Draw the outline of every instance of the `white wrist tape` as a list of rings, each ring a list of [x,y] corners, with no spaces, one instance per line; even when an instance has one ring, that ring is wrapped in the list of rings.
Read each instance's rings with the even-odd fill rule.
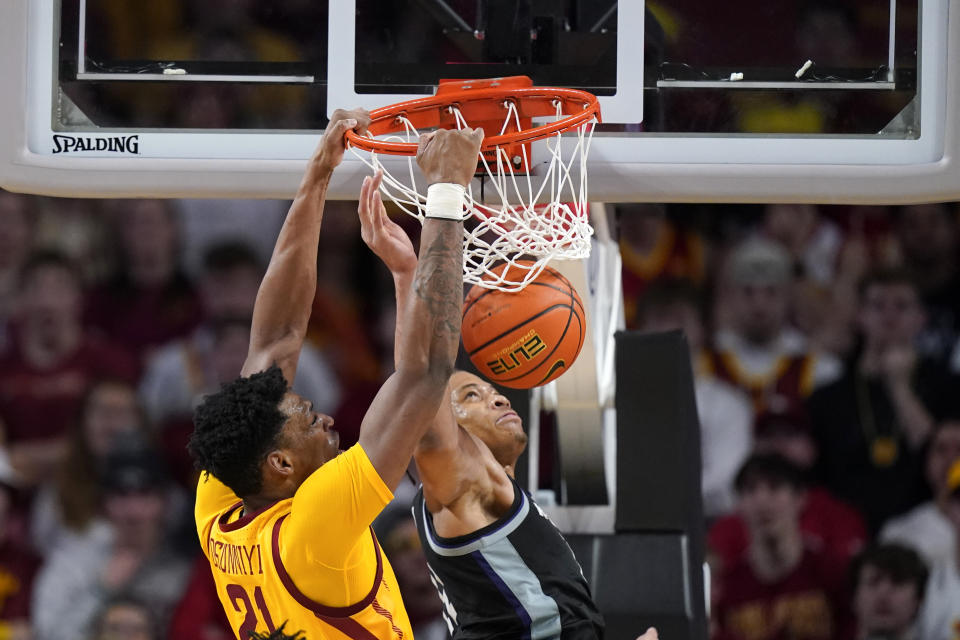
[[[453,220],[462,220],[466,190],[464,186],[453,183],[436,183],[429,186],[427,190],[426,209],[425,217],[430,218],[439,218]]]

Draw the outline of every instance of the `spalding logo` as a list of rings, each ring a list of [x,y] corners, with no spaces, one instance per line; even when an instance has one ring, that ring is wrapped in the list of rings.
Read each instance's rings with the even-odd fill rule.
[[[118,153],[139,155],[139,135],[87,137],[60,135],[53,135],[54,146],[52,150],[53,154],[84,152],[97,152]]]

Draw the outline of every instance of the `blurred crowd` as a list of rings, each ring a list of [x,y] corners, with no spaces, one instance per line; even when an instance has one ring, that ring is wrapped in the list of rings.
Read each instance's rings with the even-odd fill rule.
[[[644,331],[682,328],[689,342],[702,435],[703,491],[711,569],[714,636],[722,639],[799,638],[909,638],[955,640],[960,632],[960,394],[960,208],[954,203],[891,207],[824,207],[790,204],[748,207],[621,205],[618,218],[628,327]]]
[[[689,345],[702,432],[703,492],[711,566],[714,634],[719,638],[955,638],[960,605],[960,206],[947,203],[890,207],[626,204],[606,207],[621,248],[627,327],[639,331],[683,330]],[[276,201],[172,200],[69,200],[0,193],[0,631],[18,639],[166,638],[208,640],[231,638],[191,521],[195,471],[185,452],[193,408],[203,394],[238,375],[245,356],[253,301],[288,203]],[[354,202],[327,203],[314,316],[294,387],[337,421],[344,448],[356,441],[361,416],[391,367],[394,305],[390,276],[361,243]],[[376,525],[398,576],[418,638],[443,638],[446,631],[408,510],[402,504],[389,509]],[[415,235],[416,221],[397,217]]]
[[[950,203],[891,207],[783,205],[617,205],[608,211],[621,247],[627,327],[645,332],[682,328],[689,343],[702,436],[703,498],[708,527],[713,635],[724,640],[871,638],[958,640],[960,634],[960,207]],[[0,191],[0,639],[25,640],[221,640],[232,638],[193,530],[192,501],[195,474],[185,448],[197,399],[238,374],[245,356],[254,297],[288,204],[274,201],[154,200],[95,201],[26,197]],[[809,57],[825,68],[872,69],[888,29],[886,7],[866,2],[709,3],[675,0],[648,3],[647,60],[691,69],[715,63],[793,68]],[[320,274],[308,346],[301,357],[295,389],[337,420],[343,447],[354,443],[363,412],[392,365],[394,304],[391,279],[361,244],[354,203],[328,203],[320,249]],[[326,2],[219,0],[197,3],[90,0],[88,54],[94,61],[198,60],[326,64]],[[75,84],[63,88],[97,124],[134,126],[322,128],[325,93],[302,87],[194,83],[181,87]],[[660,96],[647,102],[646,127],[655,131],[876,132],[901,110],[914,93],[786,92]],[[393,564],[417,638],[445,638],[440,609],[408,511],[397,505],[376,523],[380,539]],[[358,14],[358,22],[386,47],[424,22],[395,9]],[[898,66],[915,66],[916,4],[900,8]],[[764,42],[738,36],[744,23],[798,24],[791,39],[763,26]]]

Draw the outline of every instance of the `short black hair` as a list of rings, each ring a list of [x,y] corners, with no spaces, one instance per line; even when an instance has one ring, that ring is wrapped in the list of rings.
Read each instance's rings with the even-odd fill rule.
[[[286,418],[278,406],[289,388],[281,370],[275,364],[265,371],[237,379],[222,386],[218,392],[206,396],[194,414],[194,431],[188,444],[188,449],[198,469],[208,472],[226,485],[240,498],[258,494],[262,489],[261,463],[275,445]]]
[[[758,482],[765,482],[775,486],[787,485],[798,491],[802,491],[806,486],[802,470],[786,458],[778,454],[754,454],[745,461],[736,475],[734,484],[737,494],[742,493],[748,486]]]
[[[22,289],[28,280],[38,271],[45,268],[60,269],[68,274],[78,288],[82,289],[83,285],[79,275],[80,271],[71,259],[63,252],[53,249],[41,249],[33,252],[28,256],[19,271],[19,283]]]
[[[864,550],[853,559],[850,566],[850,578],[853,589],[857,588],[864,567],[871,566],[877,569],[880,573],[889,577],[891,581],[897,584],[912,583],[915,587],[918,601],[922,601],[924,596],[929,572],[926,564],[920,555],[912,548],[897,543],[886,543],[873,546]]]
[[[268,634],[260,634],[256,632],[250,632],[250,640],[307,640],[302,630],[289,634],[285,632],[286,622],[284,622],[280,627]]]

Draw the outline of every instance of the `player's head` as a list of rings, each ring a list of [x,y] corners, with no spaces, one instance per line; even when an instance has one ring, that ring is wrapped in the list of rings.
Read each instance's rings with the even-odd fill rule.
[[[307,640],[302,630],[291,634],[285,631],[286,622],[277,629],[269,633],[262,634],[254,632],[250,633],[250,640]]]
[[[504,465],[514,465],[526,446],[527,440],[520,417],[511,407],[509,400],[501,394],[490,384],[475,374],[458,370],[451,376],[448,388],[454,415],[458,424],[485,443],[499,462]]]
[[[290,391],[281,370],[275,365],[265,371],[235,380],[225,385],[216,393],[207,396],[194,413],[195,428],[188,447],[198,468],[212,474],[242,498],[262,496],[278,499],[292,496],[303,481],[318,468],[339,453],[339,434],[332,429],[333,419],[314,411],[311,402]]]

